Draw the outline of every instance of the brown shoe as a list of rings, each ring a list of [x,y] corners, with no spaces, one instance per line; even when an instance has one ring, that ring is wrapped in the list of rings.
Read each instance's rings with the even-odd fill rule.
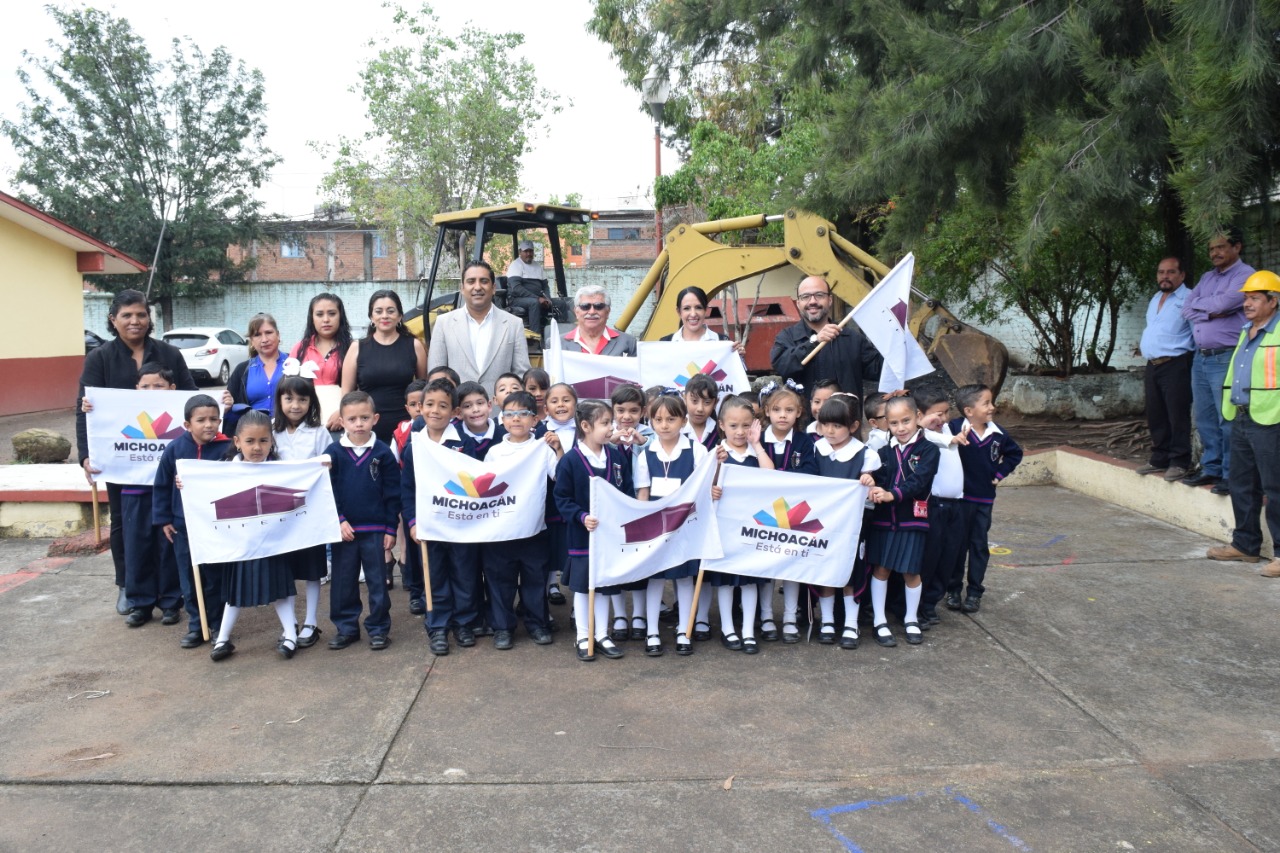
[[[1265,566],[1260,570],[1259,574],[1264,577],[1271,578],[1280,578],[1280,558],[1273,559]]]
[[[1237,561],[1251,563],[1257,563],[1261,561],[1261,557],[1257,555],[1249,555],[1245,554],[1229,544],[1225,545],[1220,545],[1209,548],[1206,555],[1210,560],[1225,561]]]
[[[1175,466],[1170,468],[1164,473],[1163,478],[1165,481],[1172,482],[1182,479],[1187,473],[1187,469],[1179,466]]]
[[[1135,469],[1135,473],[1142,475],[1147,475],[1164,472],[1167,468],[1167,466],[1159,466],[1152,464],[1146,464]],[[1185,474],[1185,469],[1182,473]]]

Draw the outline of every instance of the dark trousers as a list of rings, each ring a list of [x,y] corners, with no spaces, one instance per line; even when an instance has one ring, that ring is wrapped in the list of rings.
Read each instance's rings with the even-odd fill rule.
[[[525,327],[541,335],[544,328],[543,307],[539,299],[531,297],[516,297],[507,301],[510,307],[523,307],[527,313],[527,319]]]
[[[535,536],[516,540],[488,543],[483,547],[483,574],[488,596],[490,626],[496,630],[514,630],[516,622],[515,600],[518,592],[521,604],[521,615],[527,629],[548,628],[548,608],[546,596],[549,536],[545,530]]]
[[[933,612],[947,590],[947,586],[963,564],[967,548],[965,521],[966,516],[965,503],[962,499],[943,498],[931,496],[929,500],[929,526],[921,569],[922,591],[922,610],[926,613]]]
[[[173,554],[177,567],[180,586],[188,619],[188,631],[201,631],[199,608],[188,539],[184,528],[176,528],[173,543]],[[205,564],[201,567],[201,585],[207,618],[212,632],[220,624],[226,603],[223,591],[222,572],[219,564]]]
[[[123,508],[121,500],[123,486],[119,484],[106,483],[109,508],[109,540],[115,575],[115,583],[117,587],[125,587],[126,581],[125,544],[123,524]]]
[[[989,531],[991,523],[993,504],[965,501],[962,513],[966,532],[962,541],[966,543],[965,549],[968,562],[968,572],[966,597],[981,598],[985,590],[983,583],[989,560]],[[965,566],[960,561],[946,588],[948,592],[960,593],[965,584]]]
[[[1280,425],[1265,426],[1255,423],[1245,411],[1240,411],[1233,422],[1231,433],[1229,488],[1235,524],[1231,545],[1245,554],[1258,555],[1262,547],[1261,516],[1265,506],[1266,522],[1274,541],[1280,544]]]
[[[1191,461],[1191,373],[1193,354],[1189,352],[1158,365],[1148,364],[1145,370],[1145,400],[1147,420],[1152,442],[1150,463],[1158,468],[1175,467],[1189,468]]]
[[[411,600],[425,600],[425,589],[420,544],[409,539],[406,557],[402,567],[402,583]]]
[[[459,561],[459,551],[470,558],[470,553],[454,544],[427,540],[428,570],[430,578],[433,609],[427,613],[424,625],[428,633],[446,630],[451,627],[470,626],[478,617],[479,576],[475,565],[469,558],[465,564]]]
[[[364,626],[370,636],[387,635],[390,628],[390,596],[386,584],[386,566],[383,546],[384,534],[380,532],[356,532],[354,540],[333,543],[330,591],[330,618],[339,634],[356,637],[360,635],[360,618],[363,608],[360,592],[359,576],[363,568],[369,600],[369,610]]]
[[[172,548],[159,528],[152,525],[152,495],[149,490],[142,494],[121,494],[126,571],[125,576],[125,592],[130,608],[150,609],[158,606],[162,609],[178,608],[182,601],[182,592]]]

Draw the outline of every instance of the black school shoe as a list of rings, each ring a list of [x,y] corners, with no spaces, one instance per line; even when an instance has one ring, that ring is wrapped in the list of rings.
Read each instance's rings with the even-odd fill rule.
[[[210,655],[211,660],[215,662],[219,662],[231,656],[235,652],[235,647],[229,640],[224,642],[216,643],[211,650]]]
[[[981,605],[979,597],[970,596],[965,599],[961,608],[966,613],[978,613]]]
[[[947,592],[945,599],[945,605],[948,610],[960,610],[962,607],[961,600],[959,592]]]
[[[389,636],[384,634],[373,635],[369,639],[369,645],[372,650],[385,650],[391,643]]]
[[[162,612],[161,624],[166,625],[172,625],[177,624],[180,620],[180,610],[177,608],[171,608],[167,609],[163,609]]]
[[[429,649],[432,654],[439,657],[448,656],[450,649],[447,631],[443,630],[439,630],[429,633]]]
[[[141,627],[151,621],[153,617],[153,609],[150,607],[138,607],[130,610],[128,615],[125,620],[125,624],[131,628]]]
[[[329,641],[328,646],[330,650],[343,650],[359,640],[359,634],[349,635],[339,633],[334,638]]]
[[[422,615],[426,613],[425,599],[421,598],[411,598],[409,605],[409,611],[411,615]]]
[[[457,626],[454,631],[456,639],[460,647],[469,648],[476,645],[476,633],[470,626]]]
[[[180,647],[184,649],[189,649],[196,648],[204,644],[203,633],[197,629],[186,633],[180,640]]]

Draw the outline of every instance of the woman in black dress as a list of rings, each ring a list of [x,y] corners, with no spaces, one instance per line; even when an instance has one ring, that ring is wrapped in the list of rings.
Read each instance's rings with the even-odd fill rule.
[[[379,418],[374,430],[377,437],[386,444],[392,443],[395,427],[409,416],[405,407],[405,391],[408,384],[416,378],[426,378],[426,350],[421,340],[412,336],[402,322],[403,312],[400,297],[393,290],[378,290],[370,297],[369,312],[370,326],[365,338],[352,343],[343,362],[342,373],[342,390],[344,395],[354,390],[366,391],[373,398]]]

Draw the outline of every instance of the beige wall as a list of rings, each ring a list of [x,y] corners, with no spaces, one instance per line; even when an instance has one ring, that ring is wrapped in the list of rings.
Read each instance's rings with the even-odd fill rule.
[[[76,252],[37,235],[5,219],[0,220],[0,304],[3,308],[3,332],[0,336],[0,359],[83,355],[83,326],[82,276],[77,270]]]

